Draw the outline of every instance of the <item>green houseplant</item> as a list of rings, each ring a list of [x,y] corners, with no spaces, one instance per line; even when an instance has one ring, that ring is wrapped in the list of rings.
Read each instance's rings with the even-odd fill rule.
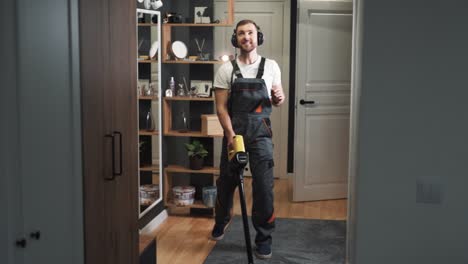
[[[201,142],[197,140],[194,140],[190,143],[186,143],[185,145],[190,162],[190,169],[197,170],[203,169],[203,165],[204,159],[208,154],[208,152],[201,143]]]

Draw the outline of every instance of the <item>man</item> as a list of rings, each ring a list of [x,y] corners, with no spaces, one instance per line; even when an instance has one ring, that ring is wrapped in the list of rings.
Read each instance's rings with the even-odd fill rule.
[[[262,57],[257,54],[257,46],[263,43],[263,34],[253,20],[242,20],[237,24],[231,39],[233,46],[240,49],[240,56],[233,61],[223,64],[218,71],[214,80],[217,114],[224,131],[220,170],[221,174],[217,182],[218,196],[215,209],[215,225],[212,232],[212,239],[219,240],[223,238],[225,229],[231,219],[231,213],[233,202],[233,196],[238,180],[238,176],[230,170],[227,155],[227,147],[231,145],[236,134],[243,135],[246,150],[249,154],[249,161],[252,174],[252,195],[253,199],[252,214],[252,221],[256,232],[255,245],[255,254],[258,258],[266,259],[271,257],[272,233],[275,227],[273,201],[273,149],[271,127],[269,117],[273,106],[279,106],[284,102],[285,98],[281,83],[281,72],[276,62]]]

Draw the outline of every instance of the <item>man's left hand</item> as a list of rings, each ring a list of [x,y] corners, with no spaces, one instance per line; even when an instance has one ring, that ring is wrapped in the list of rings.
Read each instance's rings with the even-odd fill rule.
[[[272,102],[274,106],[278,106],[282,104],[285,100],[285,96],[282,87],[279,85],[273,85],[272,89],[271,90],[271,94]]]

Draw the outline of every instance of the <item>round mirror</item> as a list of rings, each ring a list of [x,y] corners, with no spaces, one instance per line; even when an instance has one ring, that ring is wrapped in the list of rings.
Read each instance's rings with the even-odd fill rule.
[[[176,58],[181,59],[185,58],[187,56],[188,52],[187,46],[181,41],[174,41],[172,44],[171,48],[173,53]]]

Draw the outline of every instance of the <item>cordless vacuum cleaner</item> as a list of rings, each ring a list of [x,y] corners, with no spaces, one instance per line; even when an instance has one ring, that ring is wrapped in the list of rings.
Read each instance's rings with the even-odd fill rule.
[[[243,177],[244,169],[248,162],[248,156],[245,150],[243,138],[240,134],[233,137],[233,142],[231,146],[228,151],[228,158],[231,163],[233,169],[237,170],[239,177],[238,185],[240,200],[244,231],[246,245],[247,251],[248,263],[253,264],[253,260],[251,243],[250,236],[247,213],[246,206],[244,190],[244,179]]]

